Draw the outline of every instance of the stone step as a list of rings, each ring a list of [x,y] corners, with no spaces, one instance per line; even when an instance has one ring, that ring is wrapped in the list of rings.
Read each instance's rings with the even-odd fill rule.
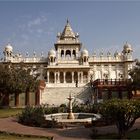
[[[50,87],[46,87],[42,93],[41,94],[41,98],[40,103],[42,104],[46,104],[51,105],[58,106],[62,104],[67,104],[68,102],[67,98],[68,98],[70,94],[75,98],[72,100],[80,103],[84,103],[88,101],[89,100],[91,100],[92,96],[92,89],[89,87],[60,87],[54,88]]]

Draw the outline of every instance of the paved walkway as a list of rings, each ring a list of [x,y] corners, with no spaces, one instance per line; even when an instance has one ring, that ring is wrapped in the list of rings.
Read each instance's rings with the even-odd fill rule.
[[[92,132],[91,128],[77,127],[70,128],[64,129],[47,128],[31,127],[22,125],[17,122],[15,118],[11,117],[8,118],[0,119],[0,131],[4,131],[16,133],[23,134],[37,135],[44,136],[53,136],[54,138],[54,140],[91,140],[91,136]],[[112,125],[113,126],[97,127],[96,127],[98,131],[99,134],[103,134],[112,133],[118,132],[117,131],[116,127]],[[135,124],[133,128],[134,129],[138,128],[139,130],[140,128],[140,119],[138,119]]]

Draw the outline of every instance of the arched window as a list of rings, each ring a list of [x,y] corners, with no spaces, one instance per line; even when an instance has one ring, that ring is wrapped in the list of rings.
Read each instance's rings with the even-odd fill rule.
[[[49,76],[50,83],[54,83],[54,72],[50,72],[50,76],[49,74],[50,78]]]
[[[60,72],[60,83],[64,83],[64,81],[63,72]]]
[[[78,81],[78,73],[76,72],[74,72],[74,82]]]
[[[76,51],[74,49],[72,53],[73,57],[76,57]]]
[[[66,72],[66,82],[68,83],[72,83],[72,76],[71,72]]]
[[[86,83],[88,82],[88,72],[84,71],[83,74],[83,82]]]
[[[66,56],[67,58],[71,57],[71,51],[70,50],[66,50]]]
[[[53,62],[53,57],[52,58],[51,56],[50,61]]]
[[[61,50],[61,57],[64,57],[64,50]]]
[[[84,62],[87,62],[87,57],[84,57]]]

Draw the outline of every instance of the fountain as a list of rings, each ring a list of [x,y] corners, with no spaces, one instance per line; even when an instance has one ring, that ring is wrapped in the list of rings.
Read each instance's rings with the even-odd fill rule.
[[[69,111],[67,119],[74,119],[75,118],[74,115],[72,111],[72,102],[73,96],[72,98],[71,93],[67,99],[69,100]]]
[[[88,123],[88,124],[90,123],[91,125],[92,122],[97,120],[101,118],[102,117],[98,114],[90,113],[73,113],[72,110],[72,99],[75,98],[71,96],[71,93],[67,99],[69,100],[69,112],[67,113],[57,113],[53,114],[45,115],[45,120],[48,121],[53,121],[57,123],[70,124],[84,124]]]

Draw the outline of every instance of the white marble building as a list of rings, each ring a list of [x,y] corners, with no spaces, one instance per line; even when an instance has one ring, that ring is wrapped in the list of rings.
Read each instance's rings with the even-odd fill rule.
[[[17,64],[21,62],[26,64],[31,67],[37,67],[39,72],[41,73],[40,79],[45,80],[46,82],[46,86],[45,90],[41,94],[40,103],[57,104],[65,103],[65,99],[71,91],[75,97],[84,91],[84,89],[89,86],[87,85],[91,80],[93,81],[97,79],[128,79],[128,70],[132,68],[133,59],[132,58],[132,48],[130,44],[126,43],[122,48],[122,52],[116,52],[112,55],[109,51],[106,55],[102,51],[98,56],[95,52],[92,56],[89,56],[88,49],[82,48],[82,44],[79,39],[79,33],[74,33],[68,20],[62,33],[57,33],[57,40],[52,49],[48,52],[48,56],[43,56],[43,54],[39,57],[37,57],[35,51],[32,57],[29,57],[28,52],[24,58],[21,54],[14,54],[13,47],[9,44],[5,47],[4,52],[4,57],[2,61],[9,62]],[[86,98],[86,93],[82,98],[81,100]]]

